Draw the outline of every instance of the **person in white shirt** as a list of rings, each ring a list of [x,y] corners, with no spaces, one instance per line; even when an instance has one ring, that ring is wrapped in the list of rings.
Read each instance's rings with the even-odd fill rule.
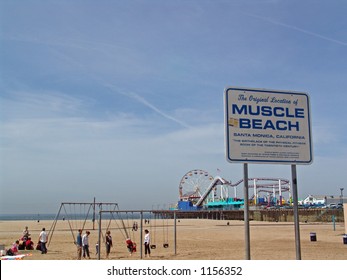
[[[144,241],[145,253],[145,257],[147,257],[147,254],[149,258],[150,256],[150,252],[151,254],[150,247],[150,235],[148,230],[146,228],[145,231]]]
[[[90,260],[89,245],[89,236],[90,232],[89,231],[85,231],[87,232],[82,236],[82,242],[83,254],[83,258],[85,258],[87,256]]]
[[[39,236],[39,242],[41,245],[41,254],[46,254],[47,252],[46,244],[48,240],[48,236],[45,230],[45,228],[42,228],[42,230]]]

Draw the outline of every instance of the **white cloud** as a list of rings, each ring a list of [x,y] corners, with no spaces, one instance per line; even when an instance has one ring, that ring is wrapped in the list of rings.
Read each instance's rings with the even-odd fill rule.
[[[84,98],[83,99],[74,97],[73,96],[56,91],[28,90],[22,90],[20,91],[10,91],[7,95],[7,97],[0,97],[2,107],[3,115],[11,119],[32,118],[52,117],[56,115],[60,115],[63,113],[68,115],[77,114],[82,110],[86,110],[93,102],[92,99]]]

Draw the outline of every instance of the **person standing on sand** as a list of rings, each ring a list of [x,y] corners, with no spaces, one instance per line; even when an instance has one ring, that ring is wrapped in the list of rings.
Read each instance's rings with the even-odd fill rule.
[[[80,260],[81,260],[82,252],[82,230],[80,229],[79,228],[76,240],[77,252],[77,259]]]
[[[47,252],[46,244],[48,240],[48,236],[45,230],[45,228],[42,228],[42,230],[39,236],[39,241],[37,242],[40,242],[41,246],[41,254],[46,254]]]
[[[89,248],[89,236],[90,232],[88,231],[86,231],[86,232],[82,237],[83,254],[83,258],[87,257],[86,256],[90,259]]]
[[[112,239],[111,234],[110,236],[110,232],[109,229],[106,233],[106,258],[108,258],[110,253],[111,247],[113,246]]]
[[[144,241],[145,253],[145,257],[147,257],[147,253],[149,258],[150,256],[150,252],[151,254],[150,247],[150,235],[148,230],[146,228],[145,231]]]

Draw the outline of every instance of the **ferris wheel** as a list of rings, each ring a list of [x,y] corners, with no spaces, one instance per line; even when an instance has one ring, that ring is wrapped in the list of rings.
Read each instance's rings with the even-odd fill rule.
[[[199,199],[212,182],[214,178],[215,177],[211,176],[207,171],[196,169],[188,172],[183,176],[180,182],[179,187],[179,197],[181,201],[195,200]]]

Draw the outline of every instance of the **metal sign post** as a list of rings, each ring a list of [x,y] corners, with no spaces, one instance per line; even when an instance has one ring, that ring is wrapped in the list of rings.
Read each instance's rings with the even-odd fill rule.
[[[295,234],[296,254],[296,258],[297,260],[301,260],[301,252],[300,235],[299,222],[298,203],[297,181],[297,178],[296,165],[291,165],[292,180],[293,200],[294,221]]]
[[[248,168],[247,163],[255,163],[288,164],[292,165],[292,181],[293,193],[295,226],[296,252],[297,259],[301,259],[299,225],[296,167],[297,164],[311,164],[313,160],[309,98],[307,94],[302,92],[272,90],[229,87],[225,91],[225,129],[226,157],[229,162],[234,163],[244,163],[244,210],[246,253],[246,259],[250,259],[250,244],[248,194]]]
[[[244,163],[244,216],[245,236],[245,258],[246,260],[250,260],[251,259],[250,250],[250,234],[249,215],[249,201],[248,196],[249,198],[248,189],[248,164],[246,163]]]

